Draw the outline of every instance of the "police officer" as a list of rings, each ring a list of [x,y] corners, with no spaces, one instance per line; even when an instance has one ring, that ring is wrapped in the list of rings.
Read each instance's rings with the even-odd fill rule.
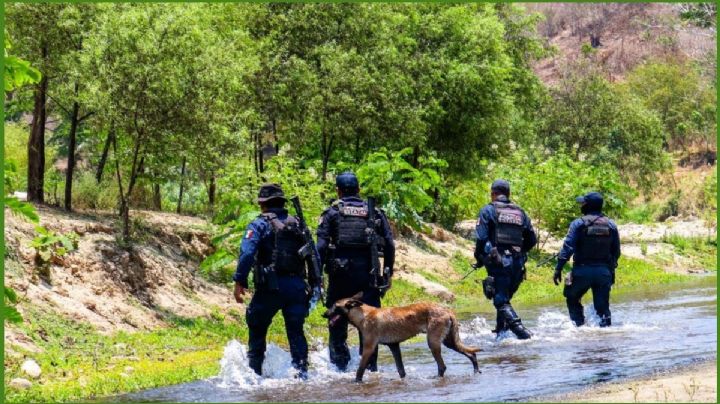
[[[234,295],[237,302],[243,303],[243,295],[248,287],[248,274],[252,268],[255,292],[247,308],[246,319],[249,331],[248,353],[249,365],[257,374],[261,376],[265,352],[267,331],[275,314],[281,310],[283,315],[294,368],[298,370],[298,377],[307,378],[308,348],[303,326],[308,310],[309,287],[304,280],[309,277],[311,287],[319,287],[320,280],[314,278],[306,260],[297,253],[305,245],[298,218],[290,215],[284,207],[287,200],[280,186],[276,184],[265,184],[260,189],[257,200],[262,212],[256,219],[247,226],[241,245],[241,252],[234,277],[235,285]]]
[[[395,250],[392,232],[386,217],[380,209],[375,209],[375,217],[374,230],[377,235],[378,246],[384,256],[383,263],[386,279],[386,288],[378,289],[378,279],[371,274],[371,253],[367,230],[369,226],[367,202],[359,197],[359,181],[353,172],[344,172],[336,177],[336,190],[339,199],[323,212],[317,232],[317,246],[321,261],[328,276],[328,287],[327,304],[329,308],[337,300],[353,296],[359,292],[363,292],[362,301],[371,306],[380,307],[382,294],[389,288],[395,256]],[[341,371],[345,370],[350,360],[350,354],[347,343],[348,324],[347,319],[341,318],[333,323],[329,323],[329,346],[330,360]],[[371,358],[368,368],[371,372],[377,370],[377,350]],[[360,353],[362,354],[362,335],[360,335]]]
[[[618,229],[614,222],[602,213],[603,201],[602,195],[597,192],[591,192],[575,199],[581,206],[582,216],[571,223],[561,251],[558,255],[558,259],[553,278],[555,285],[560,284],[563,266],[573,257],[573,267],[565,282],[564,292],[570,317],[576,326],[582,326],[585,321],[581,299],[588,290],[592,288],[594,307],[600,318],[600,327],[606,327],[611,325],[611,315],[609,307],[609,293],[615,279],[615,270],[621,253]]]
[[[497,312],[496,334],[509,328],[520,339],[528,339],[532,335],[525,327],[509,302],[524,278],[527,253],[538,241],[530,220],[524,211],[510,200],[510,185],[506,180],[498,179],[491,184],[491,202],[481,209],[476,226],[476,238],[475,257],[479,265],[485,265],[489,276],[483,283],[485,295],[492,299]]]

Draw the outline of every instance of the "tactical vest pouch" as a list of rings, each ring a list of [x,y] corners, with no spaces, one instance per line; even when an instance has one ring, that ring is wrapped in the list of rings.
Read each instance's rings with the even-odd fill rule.
[[[263,282],[262,283],[264,289],[270,291],[278,291],[279,289],[277,274],[273,267],[269,266],[261,268]]]
[[[496,245],[513,246],[522,246],[523,242],[523,212],[513,204],[501,204],[495,204],[496,212],[496,220],[495,233]]]
[[[343,258],[337,258],[333,260],[333,273],[343,273],[348,271],[350,266],[350,262],[349,259]]]
[[[482,281],[483,293],[486,298],[490,300],[494,298],[495,294],[494,279],[492,276],[488,276]]]

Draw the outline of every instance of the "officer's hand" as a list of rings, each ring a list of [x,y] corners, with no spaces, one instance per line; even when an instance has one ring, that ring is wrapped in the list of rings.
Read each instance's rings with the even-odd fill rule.
[[[553,281],[556,286],[559,285],[562,279],[562,271],[558,269],[554,270]]]
[[[237,303],[242,303],[244,302],[243,295],[245,294],[246,290],[240,283],[235,283],[234,294],[235,299]]]

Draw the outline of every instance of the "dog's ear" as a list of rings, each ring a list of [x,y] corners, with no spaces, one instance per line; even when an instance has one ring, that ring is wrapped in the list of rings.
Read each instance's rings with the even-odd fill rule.
[[[351,298],[345,303],[344,307],[349,310],[350,309],[361,306],[363,304],[361,301]]]
[[[358,292],[358,293],[351,297],[351,299],[360,300],[362,299],[363,295],[363,291]]]

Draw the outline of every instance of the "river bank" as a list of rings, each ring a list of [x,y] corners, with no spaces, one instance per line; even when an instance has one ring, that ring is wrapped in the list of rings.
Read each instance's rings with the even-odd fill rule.
[[[6,400],[13,402],[36,401],[70,401],[170,385],[209,377],[218,374],[225,344],[232,339],[247,341],[244,307],[231,301],[230,287],[205,280],[196,267],[207,248],[206,224],[201,220],[163,213],[135,212],[143,230],[130,255],[116,243],[112,218],[101,215],[65,214],[52,209],[39,209],[43,223],[56,231],[73,230],[81,234],[78,250],[52,266],[53,284],[37,282],[31,265],[33,252],[28,246],[32,226],[9,217],[4,236],[11,238],[6,257],[6,283],[17,290],[20,298],[19,308],[25,317],[23,324],[6,326],[5,347],[5,385],[18,378],[27,378],[19,368],[27,359],[37,362],[42,372],[27,388],[11,387],[6,390]],[[398,239],[397,279],[382,303],[389,307],[424,300],[442,302],[456,309],[462,315],[480,315],[488,319],[494,318],[493,307],[481,294],[479,280],[484,277],[484,269],[460,281],[470,269],[472,242],[434,226],[429,234],[418,234]],[[693,284],[698,276],[667,271],[653,261],[630,257],[621,259],[613,299],[642,291]],[[520,314],[540,304],[550,304],[564,311],[562,289],[552,284],[550,266],[537,268],[536,263],[549,255],[544,252],[532,254],[528,267],[528,277],[513,300]],[[306,331],[314,351],[322,350],[327,337],[326,322],[319,307],[307,318]],[[281,315],[277,316],[269,329],[268,341],[284,348],[287,344]]]
[[[642,402],[717,402],[717,363],[713,361],[674,370],[623,382],[603,384],[583,391],[552,398],[546,401],[557,402],[594,402],[617,403]]]

